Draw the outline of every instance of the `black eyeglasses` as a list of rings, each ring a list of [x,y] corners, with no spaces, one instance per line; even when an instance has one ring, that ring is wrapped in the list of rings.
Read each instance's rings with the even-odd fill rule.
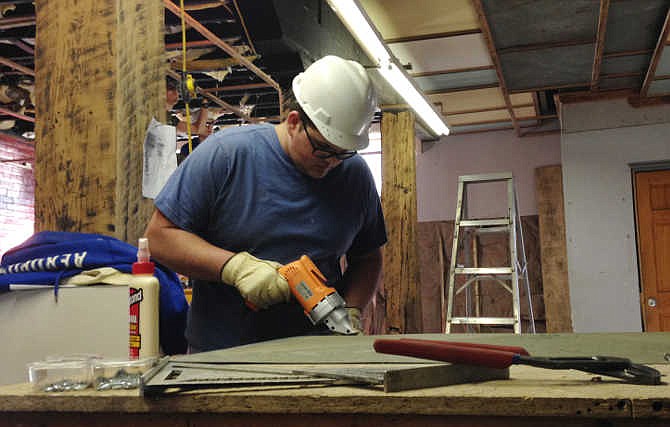
[[[313,148],[313,156],[323,159],[327,159],[333,157],[339,160],[345,160],[350,158],[356,154],[356,151],[336,151],[328,147],[321,145],[317,145],[312,139],[307,130],[307,126],[303,122],[303,126],[308,140]]]

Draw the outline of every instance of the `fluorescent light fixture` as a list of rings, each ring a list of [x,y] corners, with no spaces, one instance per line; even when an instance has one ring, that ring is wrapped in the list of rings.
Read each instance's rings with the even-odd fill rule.
[[[359,5],[355,0],[327,0],[331,7],[363,48],[371,59],[379,64],[386,61],[390,58],[390,53],[373,27]]]
[[[449,128],[431,104],[412,82],[403,68],[399,66],[397,62],[384,43],[357,0],[328,0],[328,3],[371,59],[376,63],[382,76],[398,93],[415,112],[422,122],[437,136],[449,134]]]
[[[448,135],[450,130],[430,104],[411,82],[400,67],[394,62],[390,62],[381,65],[379,72],[387,81],[405,100],[414,110],[417,115],[429,126],[436,135]]]

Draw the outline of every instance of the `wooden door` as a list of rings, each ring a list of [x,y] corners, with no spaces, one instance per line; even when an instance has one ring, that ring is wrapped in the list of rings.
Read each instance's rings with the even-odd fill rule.
[[[644,323],[646,332],[670,331],[670,170],[663,171],[643,172],[635,172],[636,205],[638,234],[638,248],[642,286],[641,301]]]

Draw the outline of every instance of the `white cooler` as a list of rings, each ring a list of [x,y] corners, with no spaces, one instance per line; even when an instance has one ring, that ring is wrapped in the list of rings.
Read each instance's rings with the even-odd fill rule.
[[[39,361],[51,356],[61,356],[77,354],[96,354],[111,358],[127,358],[129,345],[129,287],[122,285],[90,285],[92,286],[60,287],[57,302],[54,297],[53,287],[44,287],[28,290],[14,290],[0,295],[0,385],[28,382],[26,363]],[[157,323],[154,330],[158,330]]]

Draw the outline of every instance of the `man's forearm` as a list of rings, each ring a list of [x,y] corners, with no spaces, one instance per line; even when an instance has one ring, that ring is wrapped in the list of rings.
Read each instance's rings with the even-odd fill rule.
[[[150,221],[145,234],[149,240],[150,250],[153,258],[175,271],[193,278],[214,281],[220,281],[221,268],[233,253],[212,245],[198,236],[177,227],[166,218],[159,211],[155,211]]]

